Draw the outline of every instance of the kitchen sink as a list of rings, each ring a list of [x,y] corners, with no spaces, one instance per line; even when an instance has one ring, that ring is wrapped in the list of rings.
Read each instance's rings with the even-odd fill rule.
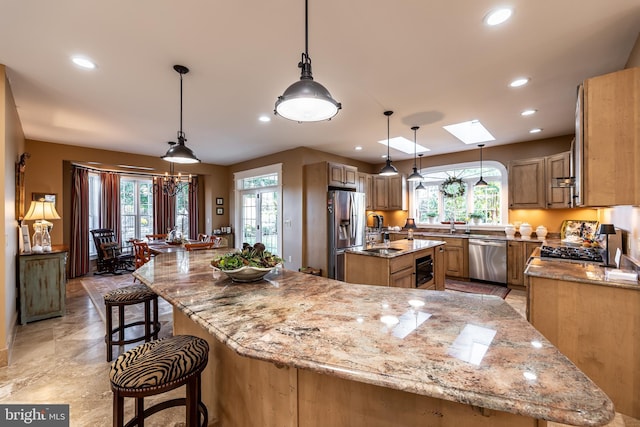
[[[402,250],[403,249],[393,248],[372,248],[363,250],[366,252],[378,254],[390,254],[398,252]]]

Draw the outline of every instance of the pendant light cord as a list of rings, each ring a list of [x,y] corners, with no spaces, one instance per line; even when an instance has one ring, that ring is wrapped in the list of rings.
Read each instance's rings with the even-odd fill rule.
[[[308,50],[308,0],[305,0],[305,54],[307,58],[309,57]]]
[[[180,126],[178,134],[178,138],[180,144],[180,138],[184,139],[183,124],[183,73],[179,73],[180,75]]]
[[[387,161],[390,161],[390,153],[389,149],[390,135],[390,114],[387,115],[388,123],[388,131],[387,150]]]

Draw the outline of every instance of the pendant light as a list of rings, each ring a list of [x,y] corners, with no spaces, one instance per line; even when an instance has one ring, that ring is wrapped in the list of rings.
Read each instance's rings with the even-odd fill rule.
[[[298,65],[301,70],[301,79],[287,88],[282,96],[276,100],[274,113],[287,119],[299,122],[311,122],[328,120],[335,116],[341,108],[341,104],[332,98],[328,90],[321,84],[313,80],[311,66],[311,59],[308,53],[308,0],[305,0],[305,52],[302,53],[302,58]]]
[[[199,163],[200,161],[194,154],[185,144],[186,139],[185,134],[182,129],[183,119],[182,121],[183,113],[182,103],[183,93],[183,87],[182,83],[183,79],[183,75],[190,71],[187,67],[180,65],[174,65],[174,70],[180,74],[180,129],[177,134],[178,142],[169,141],[170,148],[165,155],[161,157],[164,160],[174,163],[181,163],[185,164],[192,163]]]
[[[416,190],[426,190],[426,187],[424,187],[422,180],[425,177],[422,177],[421,180],[416,188]],[[421,159],[423,155],[422,153],[418,155],[419,157],[419,164],[420,170],[422,169],[421,166]]]
[[[420,128],[417,126],[415,126],[411,128],[414,132],[414,160],[413,171],[411,175],[407,178],[407,181],[421,181],[423,178],[417,169],[416,158],[417,144],[416,131]]]
[[[397,175],[398,171],[391,163],[389,151],[390,140],[389,123],[390,117],[393,113],[393,111],[385,111],[384,114],[387,118],[388,137],[387,144],[387,153],[386,164],[379,173],[379,175],[386,176],[390,176]]]
[[[476,184],[474,185],[477,186],[486,186],[489,184],[483,179],[482,174],[482,149],[484,146],[484,144],[480,144],[478,145],[480,148],[480,178]]]

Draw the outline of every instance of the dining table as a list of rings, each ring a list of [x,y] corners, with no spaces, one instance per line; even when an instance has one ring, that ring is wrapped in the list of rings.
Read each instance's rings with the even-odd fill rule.
[[[152,241],[148,243],[149,249],[151,253],[156,255],[170,253],[181,252],[186,250],[183,244],[176,244],[170,243],[163,241]]]

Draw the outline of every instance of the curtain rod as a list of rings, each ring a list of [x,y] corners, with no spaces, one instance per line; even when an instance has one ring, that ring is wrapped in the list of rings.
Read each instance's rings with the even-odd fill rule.
[[[120,174],[122,175],[139,176],[162,177],[166,175],[163,173],[138,172],[134,172],[118,170],[113,169],[92,167],[77,163],[71,162],[71,166],[84,169],[91,171],[100,172],[110,172]],[[182,175],[186,176],[190,175],[194,177],[198,176],[197,174],[189,173],[182,173]]]

